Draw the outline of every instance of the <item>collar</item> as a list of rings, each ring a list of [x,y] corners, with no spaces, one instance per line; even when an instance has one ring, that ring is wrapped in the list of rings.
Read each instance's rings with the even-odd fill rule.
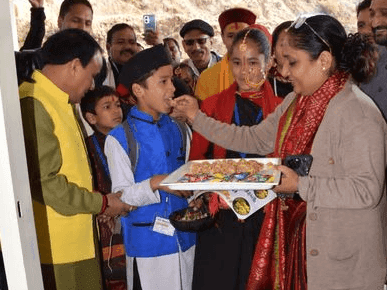
[[[210,60],[207,66],[207,68],[209,68],[215,65],[218,61],[218,59],[216,53],[212,51],[210,51]],[[189,59],[188,58],[187,63],[192,69],[197,77],[201,76],[199,71],[196,67],[191,59]]]
[[[110,57],[109,56],[109,61],[111,65],[112,69],[115,73],[119,74],[122,68],[122,65],[118,64]]]
[[[98,140],[99,141],[103,143],[105,140],[107,135],[106,135],[101,132],[97,130],[94,130],[94,133]]]
[[[36,85],[40,86],[51,95],[55,96],[56,100],[61,103],[70,104],[69,95],[63,91],[58,87],[48,78],[44,75],[42,73],[40,70],[35,70],[32,75],[32,79],[36,81]]]
[[[149,114],[138,109],[137,105],[136,105],[132,107],[129,112],[128,117],[144,122],[151,124],[164,124],[167,118],[167,115],[163,114],[160,114],[160,118],[158,120],[154,120],[153,118],[154,117]]]

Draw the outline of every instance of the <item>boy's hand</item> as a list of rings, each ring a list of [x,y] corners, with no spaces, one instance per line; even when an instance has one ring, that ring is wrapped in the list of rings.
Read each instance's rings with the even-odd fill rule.
[[[164,186],[160,186],[160,183],[169,175],[156,175],[152,177],[150,181],[151,188],[153,191],[158,190],[162,190],[169,193],[173,194],[180,197],[184,197],[186,198],[192,195],[194,193],[191,191],[185,191],[177,190],[173,190],[168,187]]]
[[[150,186],[152,190],[153,191],[164,188],[160,186],[160,183],[169,175],[165,175],[165,174],[163,175],[157,175],[153,176],[150,180]]]
[[[136,208],[135,206],[132,206],[121,201],[120,198],[122,194],[123,193],[119,192],[117,193],[111,193],[107,195],[106,194],[108,201],[108,205],[103,215],[113,217],[121,215],[125,215]]]

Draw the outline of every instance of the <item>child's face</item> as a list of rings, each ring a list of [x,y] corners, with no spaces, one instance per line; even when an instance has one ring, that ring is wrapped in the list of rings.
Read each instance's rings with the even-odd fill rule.
[[[253,43],[251,40],[247,40],[243,43],[247,46],[241,48],[242,41],[236,43],[230,57],[230,61],[234,78],[238,85],[238,89],[241,91],[252,91],[256,90],[255,84],[259,83],[263,79],[266,68],[264,59],[264,55],[259,52],[257,44]]]
[[[97,101],[95,105],[95,116],[93,113],[93,119],[91,123],[94,125],[97,130],[106,135],[109,131],[122,122],[122,118],[123,116],[121,107],[120,102],[118,97],[114,95],[110,95],[104,97]]]
[[[195,85],[195,81],[194,77],[189,70],[189,68],[185,67],[181,68],[178,68],[179,72],[178,77],[183,81],[194,91]]]
[[[168,66],[163,66],[156,70],[154,74],[146,80],[147,88],[139,86],[139,91],[137,95],[138,102],[138,106],[139,110],[143,111],[153,116],[154,120],[158,119],[160,114],[163,113],[168,114],[171,109],[171,102],[174,95],[175,88],[172,82],[173,73],[173,69],[171,65],[166,65]]]

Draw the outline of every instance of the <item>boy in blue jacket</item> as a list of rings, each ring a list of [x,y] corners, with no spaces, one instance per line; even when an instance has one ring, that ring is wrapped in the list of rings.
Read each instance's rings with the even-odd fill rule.
[[[137,100],[137,105],[131,108],[125,121],[111,131],[106,139],[105,152],[112,181],[112,191],[122,191],[122,201],[139,208],[121,219],[127,260],[127,269],[128,289],[132,289],[133,283],[139,280],[142,290],[191,290],[193,269],[195,234],[176,230],[170,223],[168,219],[170,213],[188,206],[186,198],[187,192],[173,191],[168,188],[160,186],[160,182],[169,174],[185,163],[188,155],[187,148],[189,140],[185,124],[180,123],[168,115],[171,109],[171,102],[175,89],[172,83],[173,71],[171,63],[171,57],[162,45],[157,45],[151,48],[141,51],[131,58],[124,66],[120,76],[120,85],[125,87]]]

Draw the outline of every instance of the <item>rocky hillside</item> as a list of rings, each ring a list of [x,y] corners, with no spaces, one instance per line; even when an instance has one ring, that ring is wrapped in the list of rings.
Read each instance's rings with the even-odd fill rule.
[[[160,1],[148,0],[108,0],[102,1],[90,0],[94,10],[93,33],[102,46],[105,47],[105,39],[107,30],[116,23],[125,22],[135,27],[140,43],[142,43],[141,33],[143,33],[142,14],[155,14],[160,32],[163,37],[170,36],[180,40],[179,31],[184,23],[193,19],[200,18],[213,25],[216,33],[213,48],[221,54],[225,53],[220,36],[220,30],[217,20],[219,14],[226,9],[236,7],[248,8],[257,15],[257,22],[267,26],[271,32],[280,22],[295,19],[299,13],[320,12],[328,13],[339,19],[349,32],[355,32],[356,15],[355,11],[356,5],[360,0],[263,0],[225,0],[219,1],[215,0],[164,0]],[[18,33],[19,44],[23,43],[25,37],[29,29],[30,7],[28,0],[13,0]],[[46,23],[46,35],[50,35],[57,30],[57,18],[62,0],[45,0],[44,6],[47,18]]]

